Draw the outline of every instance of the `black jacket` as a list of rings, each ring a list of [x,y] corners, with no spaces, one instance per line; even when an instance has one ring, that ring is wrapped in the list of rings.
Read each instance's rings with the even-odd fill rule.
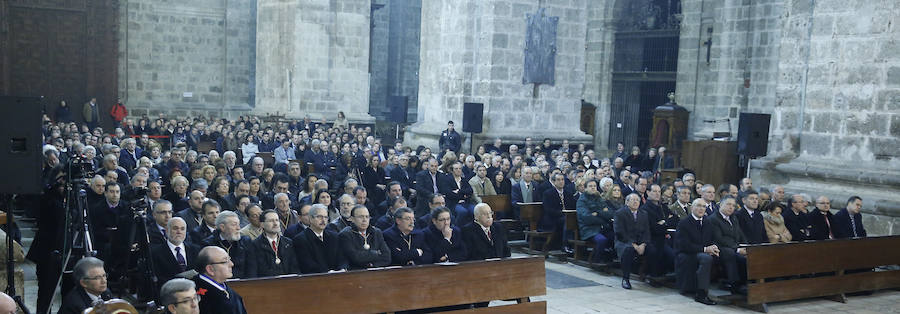
[[[231,259],[234,264],[233,271],[233,278],[237,278],[244,279],[257,277],[257,270],[256,261],[252,255],[254,250],[252,241],[249,237],[242,235],[238,241],[232,241],[222,240],[219,234],[219,230],[215,230],[210,236],[203,240],[203,246],[218,246],[224,249],[228,252]]]
[[[467,260],[481,260],[493,258],[502,258],[512,256],[508,245],[506,231],[504,227],[498,223],[493,223],[490,228],[491,236],[489,239],[479,224],[473,222],[463,227],[462,232],[463,240],[465,244],[468,255]]]
[[[833,217],[834,216],[830,211],[823,215],[819,209],[814,209],[812,212],[808,213],[807,217],[811,226],[810,231],[810,240],[822,240],[829,239],[829,234],[834,235],[834,229],[835,223]]]
[[[755,210],[752,216],[749,213],[746,208],[742,208],[742,209],[735,211],[734,215],[738,222],[749,244],[753,244],[768,243],[768,238],[765,229],[764,218],[759,210]]]
[[[381,267],[388,266],[391,261],[391,253],[385,242],[381,230],[371,226],[367,229],[365,241],[362,237],[353,227],[347,227],[338,234],[341,252],[348,262],[349,269],[361,269],[373,267]],[[365,244],[369,245],[368,249],[365,248]]]
[[[712,226],[712,239],[714,244],[721,248],[728,248],[737,249],[739,244],[746,244],[747,240],[737,219],[732,215],[730,218],[731,223],[727,223],[720,213],[717,213],[709,219],[705,219],[703,223],[709,222]]]
[[[196,264],[195,263],[201,247],[188,243],[184,243],[184,248],[185,252],[182,253],[186,260],[187,264],[186,270],[181,270],[175,256],[174,256],[167,243],[160,243],[162,244],[151,245],[151,252],[153,264],[153,269],[158,278],[159,286],[156,288],[161,288],[162,284],[173,278],[178,274],[184,271],[194,269]]]
[[[689,214],[678,222],[674,243],[674,247],[676,254],[695,254],[703,252],[703,248],[713,244],[713,225],[709,217],[702,217],[702,224],[695,219]]]
[[[276,276],[290,274],[299,274],[299,267],[295,247],[292,240],[281,235],[278,240],[278,251],[277,258],[280,259],[280,263],[276,263],[276,254],[264,231],[258,238],[253,241],[255,251],[252,257],[256,259],[257,276],[261,277]]]
[[[65,297],[58,313],[61,314],[80,314],[86,309],[92,306],[91,298],[87,295],[87,292],[80,286],[71,290]],[[108,290],[101,294],[101,300],[109,300],[113,298]]]
[[[802,241],[810,239],[810,230],[812,227],[808,217],[808,213],[799,212],[799,214],[794,214],[793,210],[789,209],[785,209],[782,214],[785,226],[791,234],[793,241]]]
[[[425,236],[425,241],[431,251],[433,263],[439,263],[444,256],[447,256],[449,262],[458,262],[465,261],[467,257],[467,249],[460,229],[451,225],[453,231],[450,240],[445,239],[441,230],[438,230],[432,223],[428,227],[422,230]]]
[[[323,230],[323,240],[319,240],[312,229],[308,228],[293,238],[294,247],[301,273],[307,274],[312,273],[325,273],[331,270],[338,270],[347,268],[346,262],[343,257],[340,250],[337,233],[327,230]]]
[[[647,213],[638,209],[637,212],[637,219],[635,220],[631,211],[627,206],[623,206],[616,212],[614,220],[614,228],[616,241],[631,244],[637,244],[650,243],[651,237]]]
[[[833,225],[835,238],[849,238],[854,237],[853,229],[855,225],[856,237],[866,237],[867,233],[862,223],[862,216],[858,213],[852,215],[854,220],[852,224],[850,218],[851,215],[846,208],[840,210],[835,214],[833,216],[833,221],[835,224]]]
[[[451,212],[455,214],[455,206],[459,204],[460,201],[467,201],[473,194],[473,190],[468,181],[462,178],[458,187],[452,175],[437,175],[438,183],[438,188],[441,194],[445,195],[445,202],[447,207],[451,209]],[[455,193],[454,190],[458,190]]]
[[[200,278],[203,275],[197,275],[194,279],[198,293],[201,297],[199,304],[200,313],[233,314],[246,314],[247,312],[244,306],[242,298],[232,289],[226,285],[224,291]]]
[[[384,239],[391,253],[391,265],[399,266],[432,264],[432,253],[430,248],[426,243],[424,233],[418,230],[414,230],[408,235],[409,239],[404,239],[396,224],[383,232]],[[417,250],[422,250],[421,255]]]
[[[577,201],[572,190],[565,188],[563,190],[563,199],[561,199],[556,188],[551,186],[549,189],[545,189],[541,198],[543,201],[543,207],[542,216],[540,222],[539,229],[543,231],[561,230],[564,226],[564,217],[563,210],[572,210],[576,209]]]

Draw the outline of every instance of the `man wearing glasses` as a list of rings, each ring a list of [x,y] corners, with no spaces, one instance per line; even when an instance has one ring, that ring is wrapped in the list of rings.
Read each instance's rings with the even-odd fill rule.
[[[199,303],[202,297],[196,293],[195,284],[190,280],[179,278],[167,281],[162,287],[160,293],[160,303],[165,306],[167,313],[178,314],[199,314]]]
[[[195,277],[195,282],[197,286],[197,292],[202,298],[199,302],[199,308],[201,313],[234,314],[241,314],[246,313],[242,299],[234,290],[226,286],[225,281],[232,277],[232,269],[234,265],[231,260],[227,252],[222,248],[215,246],[207,246],[201,250],[198,256],[197,261],[199,275]]]
[[[359,269],[388,266],[391,261],[391,253],[384,240],[381,230],[370,225],[370,217],[368,209],[362,205],[357,205],[351,209],[351,220],[354,226],[343,229],[339,235],[339,240],[341,251],[348,261],[349,269]]]
[[[396,210],[394,216],[395,224],[391,227],[384,231],[383,235],[386,243],[391,253],[391,265],[400,266],[429,264],[432,262],[431,257],[431,250],[425,243],[425,238],[423,232],[419,231],[414,231],[415,221],[413,210],[407,207],[403,207]]]
[[[298,260],[300,272],[304,274],[315,273],[322,273],[340,270],[347,268],[346,263],[342,257],[338,244],[338,237],[337,233],[326,229],[328,222],[328,210],[325,204],[314,204],[309,208],[308,213],[310,220],[309,228],[304,230],[293,238],[294,246]]]
[[[74,268],[73,276],[78,283],[78,287],[70,291],[65,297],[58,313],[82,313],[84,309],[91,307],[95,303],[111,299],[111,295],[107,289],[107,275],[104,269],[104,261],[93,257],[85,257],[77,262]]]

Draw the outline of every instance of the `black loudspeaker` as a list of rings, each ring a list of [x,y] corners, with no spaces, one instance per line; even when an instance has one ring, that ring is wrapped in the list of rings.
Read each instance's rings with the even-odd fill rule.
[[[0,96],[0,115],[6,123],[0,123],[0,166],[0,172],[7,178],[0,181],[0,193],[17,194],[40,194],[42,189],[41,175],[42,165],[42,148],[41,113],[42,109],[41,98],[37,97],[26,97]]]
[[[741,113],[739,120],[737,154],[752,157],[761,157],[767,155],[768,138],[771,114]]]
[[[463,122],[463,132],[478,133],[482,132],[483,117],[484,103],[464,103]]]
[[[390,121],[397,123],[407,123],[408,101],[408,96],[389,96],[390,116]]]

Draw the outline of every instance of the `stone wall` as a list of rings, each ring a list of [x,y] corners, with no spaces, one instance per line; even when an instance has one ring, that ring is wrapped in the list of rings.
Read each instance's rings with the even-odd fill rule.
[[[257,33],[257,43],[260,53],[257,59],[256,107],[253,113],[262,114],[277,112],[292,117],[302,117],[308,115],[317,120],[323,117],[333,119],[337,111],[344,111],[348,118],[353,121],[372,120],[368,115],[370,2],[365,0],[324,1],[320,0],[260,0],[258,10],[260,26]]]
[[[178,114],[198,114],[227,115],[233,111],[244,112],[250,108],[254,97],[255,28],[256,22],[256,0],[200,0],[187,2],[167,0],[133,0],[123,2],[120,7],[119,48],[119,95],[132,110],[132,114],[167,112]]]
[[[581,132],[577,123],[585,80],[585,45],[587,18],[587,1],[490,0],[484,1],[437,0],[423,2],[421,61],[417,121],[406,134],[405,142],[435,146],[439,132],[446,127],[447,120],[455,120],[460,130],[464,102],[484,102],[484,131],[476,140],[476,144],[495,137],[520,140],[527,136],[589,141],[590,137]],[[539,7],[546,8],[547,15],[560,17],[557,32],[556,81],[553,86],[545,85],[522,84],[526,15],[536,13]]]
[[[863,196],[866,227],[874,234],[900,234],[900,135],[900,35],[900,5],[895,1],[850,1],[820,0],[784,2],[784,24],[781,34],[776,103],[773,114],[768,157],[752,163],[752,176],[762,182],[786,184],[789,190],[827,195],[843,203],[851,195]]]
[[[374,2],[385,6],[374,11],[373,19],[375,24],[372,33],[372,45],[370,69],[370,91],[369,106],[371,114],[382,119],[388,119],[391,112],[390,101],[390,96],[408,96],[408,112],[415,113],[418,94],[419,49],[420,44],[421,12],[422,0],[378,0]],[[411,122],[415,119],[413,115]]]
[[[677,80],[676,101],[691,112],[689,135],[690,139],[711,138],[713,132],[727,132],[730,122],[733,138],[737,137],[739,112],[769,113],[775,105],[775,85],[778,78],[778,63],[782,22],[783,0],[732,0],[720,1],[682,0],[682,17]],[[706,123],[702,120],[713,120],[731,118],[729,123]],[[707,48],[704,44],[710,38],[712,42],[707,65]]]

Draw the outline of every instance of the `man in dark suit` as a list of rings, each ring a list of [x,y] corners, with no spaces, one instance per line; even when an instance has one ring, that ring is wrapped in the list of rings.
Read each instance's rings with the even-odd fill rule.
[[[65,297],[58,313],[71,314],[81,313],[95,303],[104,301],[112,298],[110,293],[107,289],[107,275],[104,269],[104,262],[94,257],[85,257],[77,262],[74,267],[73,276],[78,284],[76,288],[71,290]]]
[[[394,216],[395,222],[393,226],[384,231],[383,235],[386,243],[391,253],[391,265],[399,266],[420,265],[432,263],[432,256],[430,247],[426,245],[424,232],[415,230],[415,218],[412,209],[405,207],[397,209]]]
[[[708,218],[704,218],[706,213],[706,200],[698,199],[692,203],[689,214],[678,223],[674,244],[676,253],[676,283],[681,293],[686,294],[694,292],[696,301],[708,305],[714,305],[717,303],[708,297],[708,292],[713,261],[713,256],[718,256],[720,251],[716,245],[712,243],[712,227]]]
[[[136,140],[132,138],[129,138],[122,141],[121,150],[119,156],[119,165],[123,167],[127,171],[132,171],[137,168],[139,160],[142,155],[142,150],[136,146]]]
[[[816,201],[815,206],[817,209],[808,214],[809,221],[811,225],[810,232],[810,239],[816,240],[835,239],[833,227],[834,223],[833,215],[830,211],[830,200],[825,196],[820,196]]]
[[[413,185],[413,179],[416,174],[414,169],[409,168],[409,156],[405,154],[399,156],[399,165],[393,168],[389,174],[392,180],[398,182],[404,195],[408,197],[414,193],[415,189]]]
[[[281,223],[277,212],[273,210],[267,210],[260,215],[260,221],[264,230],[263,234],[253,241],[255,245],[255,250],[253,256],[256,260],[257,270],[257,276],[264,277],[299,273],[299,267],[293,241],[281,235]]]
[[[706,201],[707,205],[707,216],[713,216],[719,212],[719,205],[716,201],[716,197],[715,188],[712,184],[706,184],[701,187],[700,196]]]
[[[226,250],[233,264],[233,277],[244,279],[257,277],[256,261],[253,255],[253,245],[252,240],[247,237],[240,234],[240,228],[237,215],[233,212],[229,211],[218,213],[215,222],[217,229],[208,237],[202,242],[204,246],[217,246]]]
[[[493,223],[493,215],[492,210],[488,204],[484,203],[480,203],[475,206],[474,213],[474,221],[462,228],[462,237],[465,244],[468,255],[467,260],[482,260],[494,258],[503,258],[511,256],[505,228],[500,224]]]
[[[150,245],[164,244],[166,241],[166,227],[169,221],[173,216],[172,204],[165,200],[157,200],[152,207],[152,219],[148,219],[146,228],[149,239]]]
[[[190,269],[194,269],[196,257],[199,253],[201,247],[188,243],[184,242],[187,233],[185,221],[179,217],[175,217],[168,222],[167,227],[167,238],[166,242],[152,245],[151,250],[153,269],[157,276],[160,285],[173,278],[178,274]]]
[[[217,246],[207,246],[200,251],[197,258],[197,270],[199,274],[194,278],[197,288],[197,293],[201,298],[199,304],[200,313],[245,314],[246,312],[242,298],[232,289],[226,285],[225,281],[233,276],[233,263],[225,249]]]
[[[94,247],[98,252],[97,257],[103,260],[109,260],[112,255],[113,248],[116,244],[112,243],[118,234],[118,217],[125,214],[129,209],[124,202],[120,202],[121,192],[121,188],[119,184],[115,182],[107,182],[104,194],[106,199],[95,204],[90,213],[93,235]]]
[[[465,261],[467,257],[467,250],[460,229],[451,225],[450,220],[451,218],[449,209],[445,207],[440,207],[432,210],[431,215],[431,224],[423,230],[425,237],[425,241],[431,251],[433,263],[448,262],[458,262]]]
[[[851,196],[845,208],[837,212],[833,217],[835,238],[846,238],[867,237],[867,233],[862,223],[861,209],[862,205],[862,199],[858,196]]]
[[[190,238],[195,241],[201,241],[209,237],[216,229],[216,223],[217,217],[221,211],[219,204],[215,200],[209,199],[202,203],[202,223],[190,231]]]
[[[523,167],[521,170],[521,180],[513,185],[511,188],[511,204],[512,210],[505,218],[518,219],[519,215],[520,209],[517,203],[528,203],[535,202],[535,186],[533,179],[532,167]]]
[[[378,212],[381,216],[388,215],[389,209],[391,205],[393,199],[398,196],[403,196],[403,192],[402,185],[397,181],[392,181],[387,184],[387,194],[385,200],[381,202],[377,205],[378,209]]]
[[[326,206],[321,204],[315,204],[309,209],[310,223],[309,227],[294,237],[293,240],[300,270],[303,274],[318,273],[346,269],[347,266],[341,254],[339,246],[337,233],[327,230],[326,227],[328,223],[328,210]]]
[[[349,269],[359,269],[388,266],[391,261],[391,253],[385,242],[381,230],[369,225],[370,217],[368,209],[362,205],[355,205],[351,211],[351,216],[354,226],[347,227],[338,234],[341,252],[348,262]]]
[[[456,162],[450,166],[451,172],[443,176],[438,176],[438,184],[439,192],[445,196],[447,207],[454,211],[455,215],[451,215],[456,224],[471,221],[473,215],[469,211],[468,199],[472,196],[473,191],[467,180],[464,178],[462,170],[462,163]]]
[[[438,163],[434,158],[430,158],[426,161],[425,161],[427,168],[417,173],[416,176],[415,188],[416,192],[416,201],[415,216],[420,217],[426,215],[429,211],[428,204],[434,194],[439,193],[437,176],[439,176],[437,171]]]
[[[656,276],[661,276],[670,271],[674,261],[674,252],[671,246],[666,243],[667,229],[675,228],[678,220],[676,216],[660,203],[661,193],[661,187],[657,184],[651,184],[647,192],[647,201],[639,209],[647,213],[650,226],[651,242],[659,255],[653,257],[654,263],[650,270],[651,275]],[[650,284],[657,284],[654,280]]]
[[[640,202],[640,196],[632,192],[626,198],[625,205],[616,212],[614,221],[615,239],[616,237],[615,247],[621,262],[621,266],[623,274],[622,285],[623,289],[631,289],[630,277],[635,259],[640,256],[644,257],[646,262],[651,262],[646,259],[651,258],[656,256],[656,252],[651,240],[651,236],[647,213],[639,210]]]
[[[186,208],[177,212],[176,216],[183,218],[187,225],[189,232],[198,226],[200,226],[203,220],[203,204],[205,196],[202,191],[192,191],[188,200],[189,207]],[[174,203],[173,204],[173,210],[178,210]],[[192,239],[191,240],[201,241],[204,239]]]
[[[743,192],[743,208],[736,213],[736,217],[745,236],[748,244],[753,244],[768,243],[768,238],[765,229],[764,219],[758,207],[759,201],[759,196],[755,190],[751,189]]]
[[[563,239],[562,243],[568,243],[564,237],[565,218],[563,214],[563,210],[574,210],[576,205],[576,200],[574,196],[574,191],[565,187],[565,176],[560,173],[553,173],[550,178],[552,186],[544,191],[542,196],[543,204],[542,218],[539,222],[539,230],[544,231],[551,231],[556,234],[555,239]]]
[[[784,222],[785,226],[791,234],[793,241],[802,241],[809,240],[811,235],[810,231],[812,226],[808,219],[807,204],[808,206],[808,197],[804,194],[796,194],[791,197],[790,204],[790,210],[783,211]]]
[[[747,240],[738,220],[734,217],[736,204],[735,199],[727,195],[721,202],[719,212],[711,217],[709,221],[712,226],[712,238],[713,242],[719,250],[719,260],[724,266],[726,270],[726,288],[733,293],[739,293],[743,294],[747,291],[739,285],[742,281],[741,274],[746,274],[746,249],[739,247],[742,244],[746,244]]]

